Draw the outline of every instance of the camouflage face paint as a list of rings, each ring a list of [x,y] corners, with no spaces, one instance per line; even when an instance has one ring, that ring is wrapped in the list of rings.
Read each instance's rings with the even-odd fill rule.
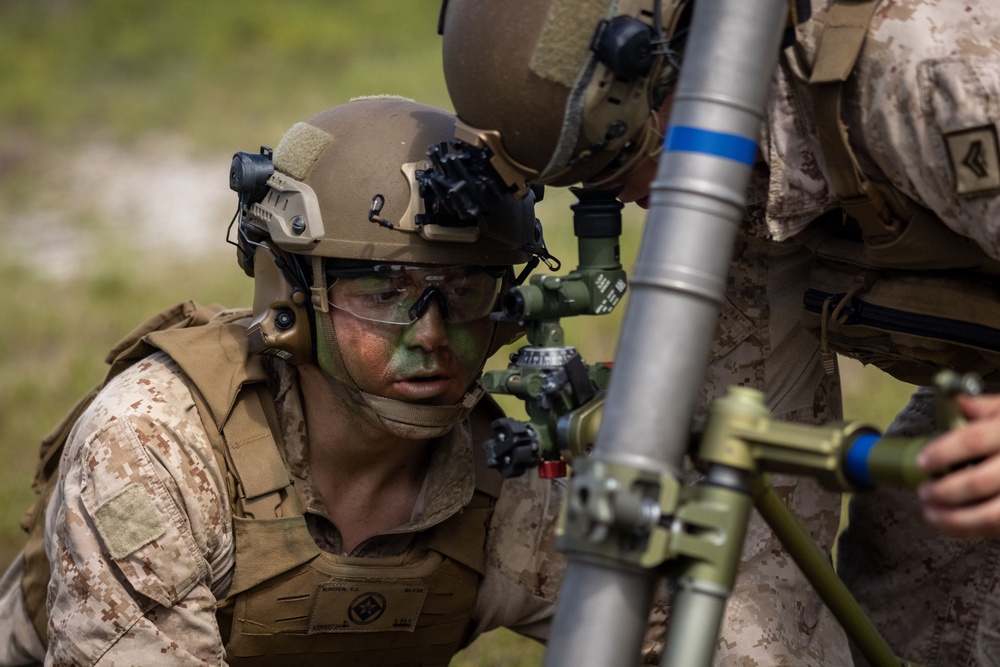
[[[461,326],[444,323],[437,306],[433,306],[411,325],[382,324],[359,319],[345,312],[335,311],[331,313],[345,371],[357,387],[365,392],[393,399],[433,405],[450,405],[459,402],[478,375],[487,355],[494,325],[487,317]]]

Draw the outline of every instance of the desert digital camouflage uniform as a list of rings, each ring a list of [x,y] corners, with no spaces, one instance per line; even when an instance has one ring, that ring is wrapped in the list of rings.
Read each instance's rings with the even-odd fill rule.
[[[226,658],[215,611],[233,581],[235,550],[231,512],[223,474],[181,372],[169,356],[159,352],[122,373],[111,382],[77,424],[62,461],[60,483],[49,507],[46,523],[47,551],[53,567],[48,601],[50,646],[46,657],[20,602],[17,561],[7,574],[0,596],[5,627],[0,632],[0,664],[26,664],[46,658],[47,663],[85,665],[223,664]],[[564,560],[553,547],[555,521],[564,484],[529,476],[503,482],[484,545],[486,570],[478,590],[468,642],[486,630],[502,626],[544,640]],[[438,444],[410,524],[366,540],[349,556],[368,557],[404,554],[421,532],[461,510],[471,496],[475,477],[468,426],[462,423]],[[309,478],[305,423],[292,367],[277,363],[276,380],[272,385],[282,425],[286,460],[307,509],[307,524],[315,543],[328,552],[342,553],[341,540]],[[128,515],[101,514],[109,498],[131,495]]]
[[[1000,258],[1000,167],[996,140],[1000,118],[1000,4],[993,2],[928,2],[924,0],[884,0],[877,9],[852,78],[848,80],[843,113],[854,150],[865,174],[873,181],[887,183],[939,217],[949,228],[976,241],[992,258]],[[964,541],[942,537],[924,524],[913,492],[881,491],[854,496],[849,528],[840,543],[841,573],[897,653],[913,661],[942,666],[997,664],[1000,654],[1000,609],[997,602],[1000,544],[995,541]],[[796,29],[798,48],[786,49],[772,84],[764,141],[771,172],[765,222],[771,238],[790,239],[820,213],[838,206],[816,137],[811,97],[804,80],[830,0],[812,0],[812,17]],[[900,416],[889,432],[927,433],[932,421],[925,391]]]
[[[886,182],[934,213],[951,229],[976,241],[991,257],[1000,258],[1000,174],[996,171],[997,92],[1000,87],[997,49],[1000,44],[1000,7],[991,2],[941,3],[918,0],[883,0],[878,6],[845,99],[844,117],[849,127],[852,145],[867,175],[878,182]],[[812,17],[796,29],[798,46],[785,50],[774,79],[768,105],[764,141],[771,172],[766,223],[771,236],[778,241],[791,238],[822,213],[837,206],[811,117],[812,100],[805,83],[813,50],[831,0],[812,0]],[[970,139],[982,139],[981,152],[969,154]]]

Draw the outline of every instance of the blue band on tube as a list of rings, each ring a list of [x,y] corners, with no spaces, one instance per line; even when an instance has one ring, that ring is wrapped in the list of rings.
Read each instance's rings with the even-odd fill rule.
[[[870,487],[874,485],[868,466],[868,457],[871,450],[880,438],[877,434],[860,435],[851,445],[847,453],[845,460],[847,476],[854,481]]]
[[[678,151],[700,153],[736,161],[750,166],[754,164],[757,147],[756,141],[738,135],[723,133],[686,126],[669,126],[665,146],[666,151]]]

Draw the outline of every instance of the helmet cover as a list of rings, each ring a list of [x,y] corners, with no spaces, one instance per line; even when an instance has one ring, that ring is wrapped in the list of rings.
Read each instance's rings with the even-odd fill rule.
[[[497,171],[503,176],[512,172],[525,181],[561,186],[582,182],[593,185],[607,182],[645,156],[658,150],[661,136],[655,114],[675,73],[667,43],[688,3],[684,0],[531,0],[514,5],[504,0],[448,0],[442,16],[443,62],[448,90],[459,118],[458,137],[476,145],[487,145],[494,152]],[[659,21],[655,16],[655,7],[660,7]],[[509,185],[522,186],[510,177]]]

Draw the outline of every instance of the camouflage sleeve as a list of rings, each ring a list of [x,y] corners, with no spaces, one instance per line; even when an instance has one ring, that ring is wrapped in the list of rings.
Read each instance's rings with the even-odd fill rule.
[[[215,616],[216,597],[232,567],[232,537],[224,484],[195,406],[177,368],[163,355],[156,355],[135,365],[110,383],[77,424],[62,458],[59,483],[47,513],[47,549],[53,572],[48,595],[50,645],[48,662],[57,664],[101,665],[223,665],[223,649]]]
[[[991,257],[1000,258],[1000,148],[997,143],[1000,121],[1000,3],[976,3],[973,9],[942,3],[910,0],[888,4],[876,14],[858,66],[858,93],[845,113],[858,119],[866,152],[893,185],[938,215],[953,230],[978,242]]]
[[[21,587],[21,583],[25,568],[25,564],[22,551],[17,556],[0,579],[0,634],[0,665],[5,666],[38,665],[45,659],[45,648],[39,638],[25,605]]]
[[[565,480],[542,480],[531,472],[521,477],[505,480],[489,527],[486,549],[486,571],[477,600],[474,636],[496,627],[505,627],[540,641],[545,641],[555,608],[555,601],[565,564],[565,557],[555,549],[555,526],[565,491]]]

